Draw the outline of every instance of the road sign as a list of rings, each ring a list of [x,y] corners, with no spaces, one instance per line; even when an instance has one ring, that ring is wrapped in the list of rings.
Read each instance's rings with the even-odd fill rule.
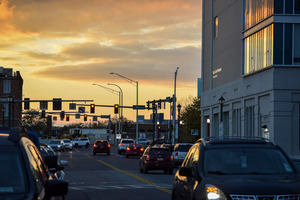
[[[116,134],[116,139],[121,139],[121,134]]]
[[[85,113],[85,107],[79,107],[78,110],[79,113]]]
[[[99,117],[104,118],[109,118],[109,115],[102,115]]]
[[[76,110],[76,103],[70,103],[69,106],[69,110]]]
[[[145,105],[133,105],[133,109],[141,109],[141,110],[145,109]]]
[[[191,131],[191,135],[197,136],[199,134],[197,129],[192,129]]]

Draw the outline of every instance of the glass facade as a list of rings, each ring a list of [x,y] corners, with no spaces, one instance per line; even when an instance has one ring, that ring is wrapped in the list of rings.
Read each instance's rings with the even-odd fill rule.
[[[261,21],[274,13],[274,0],[245,0],[245,19],[244,28],[247,29]]]
[[[296,65],[300,65],[300,24],[295,24],[294,27],[294,64]]]
[[[252,35],[244,39],[244,74],[249,74],[267,67],[273,65],[273,29],[274,31],[273,24]]]

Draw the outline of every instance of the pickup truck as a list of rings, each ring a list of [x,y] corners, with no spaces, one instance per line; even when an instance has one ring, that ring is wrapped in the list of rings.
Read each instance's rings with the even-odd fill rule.
[[[88,148],[90,144],[90,140],[87,138],[76,138],[72,140],[72,142],[73,146],[77,148],[77,147],[81,147],[86,146],[84,147]]]

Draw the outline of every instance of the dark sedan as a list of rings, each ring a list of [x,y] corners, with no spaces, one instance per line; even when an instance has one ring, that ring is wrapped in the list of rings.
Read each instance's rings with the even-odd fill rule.
[[[138,144],[132,143],[131,145],[130,143],[126,149],[126,158],[129,158],[129,156],[142,156],[144,151],[143,145],[142,144]]]
[[[110,155],[110,145],[107,140],[96,140],[93,146],[93,155],[96,155],[96,153],[107,153],[105,154]]]
[[[162,147],[154,147],[150,146],[148,147],[147,147],[143,155],[140,159],[139,164],[140,172],[148,173],[149,170],[163,170],[165,174],[170,173],[168,174],[173,174],[173,167],[174,169],[173,162],[173,157],[170,152],[168,148]]]

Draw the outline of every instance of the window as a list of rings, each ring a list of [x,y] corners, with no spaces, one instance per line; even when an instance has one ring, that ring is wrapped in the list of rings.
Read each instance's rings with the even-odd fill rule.
[[[300,24],[295,24],[294,27],[294,38],[295,36],[294,41],[294,64],[299,65],[300,63]],[[299,11],[300,13],[300,10]]]
[[[250,137],[254,136],[254,106],[250,106],[245,108],[245,136],[250,136]]]
[[[241,134],[241,109],[234,109],[233,112],[233,129],[232,127],[233,133],[232,131],[233,136],[240,136]]]
[[[214,38],[217,38],[219,33],[219,31],[218,27],[219,27],[218,17],[217,15],[214,19]]]
[[[295,7],[295,14],[300,14],[300,0],[294,0],[295,5],[294,9]]]
[[[3,93],[11,93],[11,80],[4,80],[3,83]]]
[[[260,70],[269,66],[273,65],[273,24],[256,33],[244,39],[244,74],[249,74]]]

